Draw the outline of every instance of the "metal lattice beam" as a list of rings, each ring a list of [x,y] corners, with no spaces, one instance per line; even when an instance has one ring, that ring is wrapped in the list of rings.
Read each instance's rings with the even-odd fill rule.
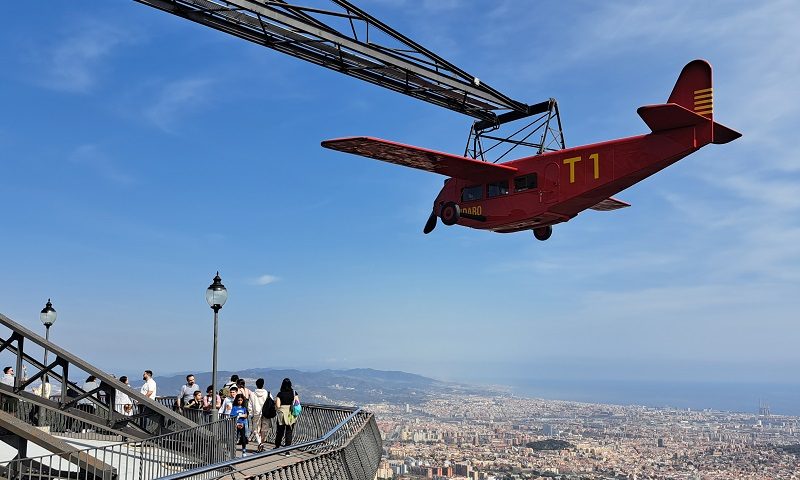
[[[264,46],[454,111],[468,115],[484,122],[497,123],[500,112],[513,113],[516,119],[531,115],[529,105],[515,101],[409,39],[345,0],[330,0],[332,10],[293,5],[281,0],[136,0],[136,1]]]

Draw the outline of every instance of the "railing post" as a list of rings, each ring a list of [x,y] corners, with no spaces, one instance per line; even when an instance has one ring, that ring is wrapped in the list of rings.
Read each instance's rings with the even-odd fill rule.
[[[68,402],[68,384],[69,362],[65,360],[62,360],[62,378],[61,401],[62,406]]]
[[[24,336],[15,333],[17,341],[17,354],[15,370],[14,385],[14,390],[16,393],[22,380],[23,372],[23,356]]]

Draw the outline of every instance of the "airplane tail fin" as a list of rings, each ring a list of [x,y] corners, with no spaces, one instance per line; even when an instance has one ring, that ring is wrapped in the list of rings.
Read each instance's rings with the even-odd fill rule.
[[[710,121],[712,127],[705,136],[708,141],[717,144],[727,143],[740,137],[740,133],[713,121],[713,93],[712,70],[711,65],[704,60],[694,60],[686,65],[681,72],[669,97],[666,104],[641,107],[638,112],[643,119],[654,132],[693,125],[704,130],[703,125],[708,125],[705,121]]]
[[[679,105],[697,114],[713,120],[713,98],[712,69],[710,64],[704,60],[694,60],[686,65],[681,72],[667,102]]]

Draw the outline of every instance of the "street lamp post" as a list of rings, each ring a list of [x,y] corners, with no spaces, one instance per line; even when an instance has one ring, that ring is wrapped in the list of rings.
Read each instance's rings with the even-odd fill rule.
[[[222,283],[218,271],[212,283],[206,290],[206,298],[208,305],[214,310],[214,324],[213,347],[212,374],[212,395],[211,402],[214,419],[218,419],[218,411],[215,405],[215,401],[217,393],[217,356],[218,322],[218,313],[225,303],[228,295],[227,290]]]
[[[48,299],[46,305],[42,310],[40,314],[40,318],[46,329],[46,339],[49,343],[49,331],[51,326],[55,323],[57,316],[56,310],[53,307],[50,299]],[[45,374],[42,379],[41,395],[46,398],[47,394],[45,386],[50,382],[47,374]],[[47,367],[48,363],[48,350],[45,345],[44,358],[44,366]]]

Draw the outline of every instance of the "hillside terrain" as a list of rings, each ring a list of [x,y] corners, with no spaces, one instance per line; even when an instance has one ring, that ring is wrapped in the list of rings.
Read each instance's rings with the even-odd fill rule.
[[[362,404],[384,402],[396,404],[413,404],[445,393],[480,394],[490,392],[485,387],[473,386],[441,381],[415,374],[398,371],[384,371],[365,368],[342,370],[303,371],[290,369],[254,368],[236,372],[220,371],[218,375],[219,388],[234,372],[245,379],[248,388],[254,389],[256,378],[265,378],[265,388],[274,393],[278,390],[282,379],[287,377],[291,379],[296,390],[306,402],[313,403],[346,404]],[[158,385],[158,396],[167,396],[176,394],[185,382],[185,375],[175,375],[155,378]],[[203,391],[210,383],[211,376],[209,372],[194,374]]]

